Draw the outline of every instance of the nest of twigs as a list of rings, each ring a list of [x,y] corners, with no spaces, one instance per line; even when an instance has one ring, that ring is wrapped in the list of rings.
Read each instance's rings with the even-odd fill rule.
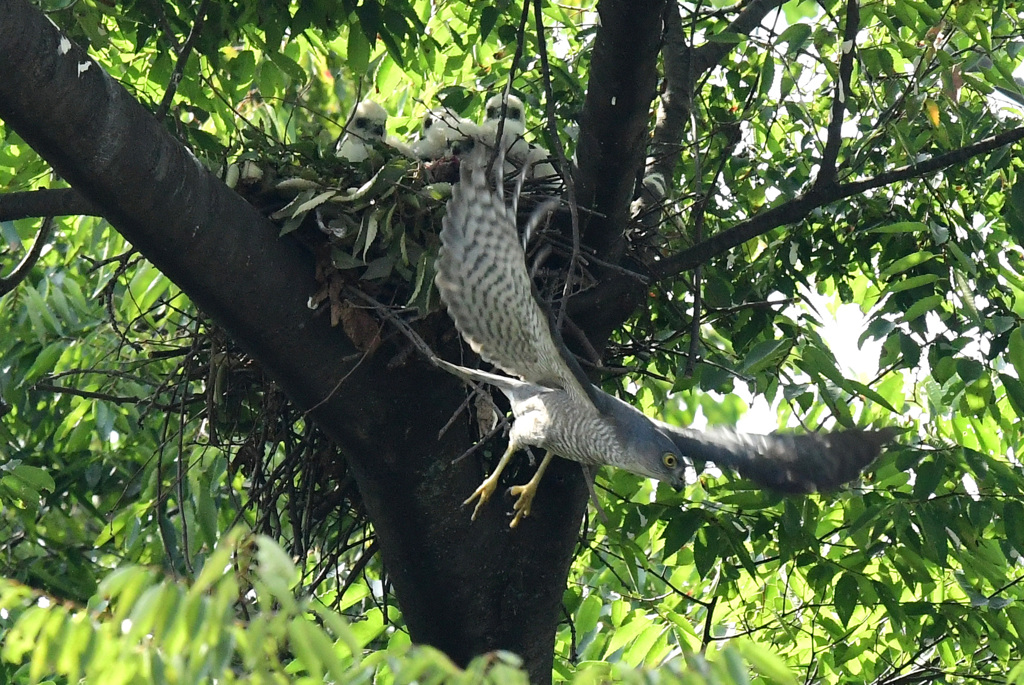
[[[334,158],[311,158],[293,150],[281,149],[245,154],[225,171],[225,181],[279,226],[282,234],[299,240],[315,257],[317,292],[311,294],[310,307],[328,309],[332,325],[341,326],[357,348],[364,351],[378,342],[381,322],[368,313],[364,302],[351,302],[345,294],[356,288],[410,322],[442,308],[433,281],[444,206],[459,175],[459,159],[447,158],[425,163],[407,159],[389,149],[357,166]],[[311,587],[336,574],[340,566],[365,571],[367,558],[375,551],[359,496],[332,442],[283,396],[253,361],[221,334],[214,332],[220,363],[210,377],[223,373],[223,381],[214,388],[222,429],[217,439],[234,447],[229,469],[246,478],[259,531],[284,541],[295,556],[313,561],[306,581]],[[520,197],[520,213],[527,213],[559,191],[548,184],[526,184]],[[555,267],[534,268],[552,297],[560,296],[564,278]],[[565,249],[540,239],[532,251],[541,262]]]

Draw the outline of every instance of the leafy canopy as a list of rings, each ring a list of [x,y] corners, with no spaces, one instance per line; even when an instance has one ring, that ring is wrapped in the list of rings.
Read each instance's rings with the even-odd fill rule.
[[[954,682],[1023,677],[1018,647],[1024,637],[1021,555],[1024,548],[1020,417],[1024,416],[1024,191],[1017,148],[1006,145],[927,174],[901,179],[813,208],[807,215],[651,284],[648,301],[614,336],[605,361],[641,373],[607,384],[668,421],[734,425],[748,409],[738,390],[768,400],[783,426],[902,424],[908,433],[849,494],[782,500],[731,476],[704,472],[681,494],[617,471],[600,474],[597,488],[605,515],[589,519],[564,597],[565,617],[555,643],[558,678],[641,678],[627,667],[643,667],[665,681],[745,682],[751,663],[763,681],[793,682],[786,668],[809,680],[889,683],[909,674]],[[62,217],[43,256],[0,309],[0,542],[5,580],[0,585],[0,673],[20,683],[48,678],[157,681],[334,679],[342,682],[488,677],[496,682],[523,681],[510,654],[480,658],[464,673],[430,648],[413,649],[373,553],[372,530],[352,493],[317,498],[324,513],[310,526],[302,493],[317,488],[289,457],[314,432],[234,346],[102,219]],[[720,61],[697,81],[691,118],[652,248],[668,256],[800,196],[815,179],[836,97],[846,106],[836,183],[870,179],[965,147],[1019,123],[1024,96],[1014,76],[1020,61],[1022,17],[1010,3],[905,1],[862,5],[851,87],[839,89],[844,4],[790,2],[752,33],[725,30],[738,8],[726,3],[683,8],[683,29],[696,45],[725,46]],[[322,168],[355,100],[370,96],[388,108],[390,134],[408,137],[424,109],[440,102],[477,120],[487,94],[503,87],[513,66],[521,9],[506,3],[274,2],[45,2],[52,18],[167,124],[213,170],[250,161],[278,175]],[[587,86],[597,17],[589,3],[545,6],[552,94],[544,94],[536,32],[527,30],[512,86],[528,102],[534,140],[552,142],[539,114],[548,106],[570,153]],[[405,195],[379,190],[362,198],[352,236],[332,261],[339,271],[381,268],[365,280],[404,283],[408,304],[429,310],[430,229],[441,202],[394,211]],[[858,342],[879,344],[878,368],[856,373],[826,343],[822,326],[838,302],[857,303],[867,320]],[[0,154],[0,186],[12,191],[62,186],[34,152],[5,127]],[[37,220],[0,220],[6,268],[33,238]],[[236,525],[277,537],[247,537]]]

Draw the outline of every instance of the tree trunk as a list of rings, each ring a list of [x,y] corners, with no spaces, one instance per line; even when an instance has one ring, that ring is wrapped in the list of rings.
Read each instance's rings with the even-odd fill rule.
[[[417,359],[391,370],[387,345],[358,364],[342,361],[357,352],[343,334],[305,306],[315,288],[313,258],[289,238],[277,238],[278,229],[208,171],[115,81],[25,0],[4,0],[0,12],[0,117],[106,216],[110,223],[257,359],[300,407],[311,409],[315,420],[341,447],[378,535],[381,553],[413,640],[435,645],[463,665],[476,654],[499,648],[520,653],[534,682],[550,682],[555,628],[561,616],[560,602],[586,502],[586,491],[579,466],[559,460],[547,473],[530,518],[514,531],[508,529],[509,500],[495,497],[475,523],[461,504],[484,476],[477,458],[451,463],[473,443],[465,422],[459,422],[439,440],[438,432],[466,396],[461,383]]]

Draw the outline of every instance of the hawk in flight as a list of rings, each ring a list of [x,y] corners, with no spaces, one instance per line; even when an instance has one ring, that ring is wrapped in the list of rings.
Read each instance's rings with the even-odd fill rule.
[[[440,362],[443,367],[464,379],[488,383],[499,389],[509,400],[514,417],[507,447],[495,469],[464,503],[476,502],[473,519],[496,490],[500,476],[514,452],[529,445],[544,449],[545,456],[530,482],[510,488],[516,498],[512,528],[528,515],[541,478],[555,455],[589,466],[609,465],[668,482],[676,488],[683,486],[687,461],[706,461],[735,470],[764,487],[786,493],[833,489],[857,476],[899,429],[874,431],[854,430],[808,435],[750,435],[728,430],[704,431],[682,428],[648,418],[640,411],[591,384],[534,295],[516,223],[517,194],[506,204],[500,151],[492,176],[488,172],[491,152],[479,143],[462,162],[459,181],[454,187],[443,222],[435,283],[456,327],[473,350],[508,376]]]

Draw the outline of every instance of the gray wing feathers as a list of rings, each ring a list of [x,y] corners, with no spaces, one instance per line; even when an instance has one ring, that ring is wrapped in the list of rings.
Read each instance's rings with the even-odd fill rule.
[[[889,427],[874,431],[854,430],[796,435],[775,433],[767,435],[746,434],[726,429],[701,431],[673,426],[656,420],[660,429],[672,440],[683,455],[692,459],[712,462],[721,467],[730,468],[759,485],[783,493],[803,493],[834,490],[859,476],[863,469],[877,458],[883,445],[890,442],[902,429]]]
[[[461,180],[455,185],[444,219],[435,281],[441,296],[460,333],[481,357],[508,373],[534,384],[563,389],[582,400],[588,394],[561,355],[560,349],[553,339],[546,315],[535,299],[516,228],[515,216],[502,197],[489,186],[486,173],[486,154],[482,151],[462,161]],[[501,160],[495,164],[501,170]]]

